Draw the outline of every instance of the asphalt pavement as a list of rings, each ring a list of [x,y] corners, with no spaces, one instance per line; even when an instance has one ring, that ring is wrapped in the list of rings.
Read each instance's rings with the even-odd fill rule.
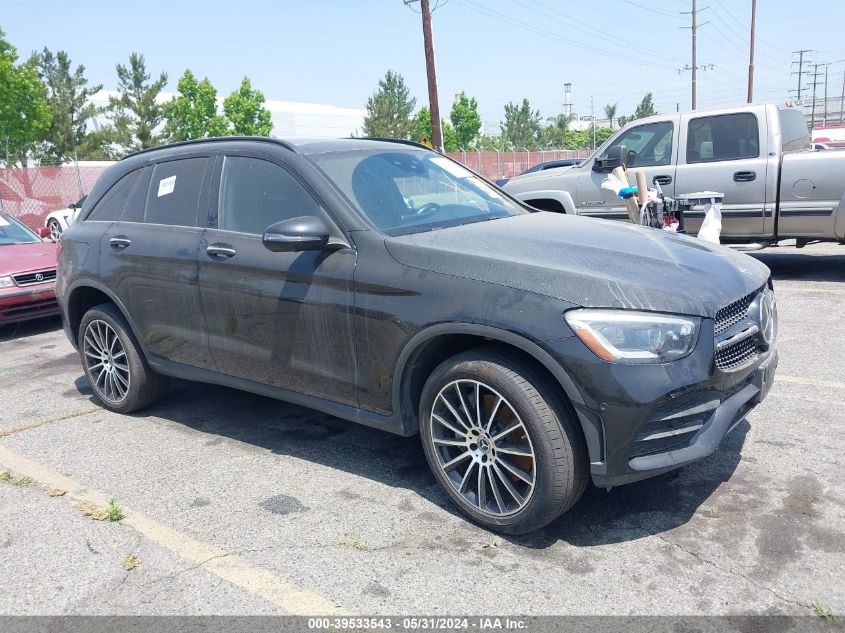
[[[845,270],[845,246],[821,245],[801,249],[771,249],[754,255],[773,269],[780,319],[780,365],[773,390],[710,458],[667,475],[607,491],[590,488],[575,508],[542,531],[524,537],[504,537],[476,527],[456,514],[428,471],[418,439],[397,437],[273,400],[220,387],[176,381],[166,400],[136,415],[116,415],[99,407],[57,319],[0,328],[0,472],[0,552],[0,614],[615,614],[684,615],[845,613]],[[113,498],[113,518],[111,522],[100,510]]]

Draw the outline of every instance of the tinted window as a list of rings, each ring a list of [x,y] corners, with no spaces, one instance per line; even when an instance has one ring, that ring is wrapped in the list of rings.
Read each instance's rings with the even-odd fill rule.
[[[667,165],[671,163],[672,157],[672,141],[674,126],[672,122],[656,122],[635,127],[625,132],[615,141],[613,145],[625,145],[628,150],[628,167],[641,167]]]
[[[146,196],[149,188],[150,176],[153,168],[145,167],[140,172],[140,176],[124,207],[120,220],[126,222],[143,222]]]
[[[398,147],[390,150],[353,150],[314,154],[309,156],[358,210],[379,229],[390,235],[395,235],[446,228],[469,223],[485,221],[525,213],[524,209],[506,197],[496,188],[454,161],[430,151]]]
[[[143,170],[139,169],[132,172],[124,176],[115,183],[100,200],[88,216],[86,220],[109,221],[114,221],[118,219],[123,211],[127,201],[135,189],[137,185]]]
[[[218,229],[261,235],[272,224],[290,218],[320,214],[320,205],[298,180],[287,170],[269,161],[245,157],[226,157],[221,180]]]
[[[753,114],[747,113],[734,114],[697,118],[690,121],[688,125],[687,148],[686,159],[687,163],[733,160],[759,157],[759,136],[757,119]]]
[[[196,226],[202,181],[208,159],[204,157],[177,160],[156,164],[153,171],[144,219],[146,223],[186,226]]]
[[[794,151],[806,149],[810,147],[810,137],[805,117],[801,111],[793,108],[785,108],[779,110],[779,117],[781,129],[782,141],[782,147],[784,152]]]

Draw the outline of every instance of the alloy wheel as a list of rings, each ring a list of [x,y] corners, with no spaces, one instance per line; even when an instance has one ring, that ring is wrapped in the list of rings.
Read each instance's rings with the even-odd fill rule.
[[[503,395],[485,383],[476,380],[462,379],[450,382],[439,391],[432,406],[430,432],[438,464],[453,488],[467,504],[486,514],[498,517],[512,515],[526,506],[533,492],[536,479],[536,457],[527,429],[513,406]]]
[[[48,227],[50,230],[50,236],[53,242],[58,241],[61,235],[62,230],[59,224],[56,220],[51,219],[48,223]]]
[[[97,319],[90,322],[86,329],[84,337],[84,358],[91,382],[99,397],[113,404],[118,404],[125,399],[129,389],[131,378],[125,350],[115,329],[105,321]]]

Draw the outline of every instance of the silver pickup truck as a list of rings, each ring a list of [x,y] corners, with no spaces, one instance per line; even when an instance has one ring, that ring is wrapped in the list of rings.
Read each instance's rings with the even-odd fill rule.
[[[724,192],[721,242],[758,248],[794,237],[799,248],[812,241],[845,241],[845,151],[813,151],[803,113],[795,108],[767,103],[738,108],[655,116],[634,121],[615,134],[580,165],[531,173],[511,179],[504,187],[511,195],[539,209],[609,219],[628,220],[623,201],[600,187],[614,163],[606,157],[620,154],[608,149],[624,145],[628,170],[644,170],[649,186],[658,181],[667,196],[706,190]],[[703,207],[694,207],[684,215],[688,233],[696,234],[703,219]]]

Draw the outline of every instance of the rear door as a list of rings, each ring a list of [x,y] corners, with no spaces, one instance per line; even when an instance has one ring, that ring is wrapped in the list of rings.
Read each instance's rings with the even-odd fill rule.
[[[207,329],[201,307],[198,285],[197,253],[204,228],[198,227],[198,216],[207,217],[207,183],[213,158],[207,156],[194,156],[150,164],[140,170],[117,220],[110,227],[103,242],[102,270],[112,288],[126,307],[148,354],[167,360],[203,368],[212,368],[207,341]],[[88,219],[97,220],[96,207]]]
[[[775,177],[769,166],[770,159],[765,120],[761,121],[752,111],[709,116],[686,115],[682,119],[681,143],[683,147],[676,171],[676,194],[704,191],[717,191],[725,194],[722,207],[722,235],[728,237],[751,237],[764,235],[766,213],[771,214],[771,210],[766,208],[767,198],[770,206],[774,204],[774,186],[769,184]],[[696,234],[704,218],[703,208],[698,207],[685,214],[685,224],[689,233]],[[773,162],[772,170],[776,169],[777,162]]]
[[[264,155],[226,155],[213,186],[213,215],[198,256],[203,311],[208,322],[210,347],[218,372],[347,404],[357,405],[353,332],[353,303],[352,280],[357,254],[353,248],[341,247],[295,252],[272,252],[263,246],[262,236],[269,225],[286,219],[312,215],[319,216],[342,237],[342,233],[311,188],[286,164]]]
[[[625,145],[628,149],[628,162],[629,176],[633,182],[633,171],[644,171],[647,182],[650,188],[656,178],[659,181],[664,194],[671,197],[675,190],[674,148],[677,147],[677,129],[672,121],[657,121],[633,127],[623,133],[614,141],[612,145]],[[588,164],[582,165],[578,179],[575,203],[579,214],[608,219],[628,220],[629,217],[623,200],[608,190],[602,189],[601,184],[610,174],[592,171],[595,156]]]

